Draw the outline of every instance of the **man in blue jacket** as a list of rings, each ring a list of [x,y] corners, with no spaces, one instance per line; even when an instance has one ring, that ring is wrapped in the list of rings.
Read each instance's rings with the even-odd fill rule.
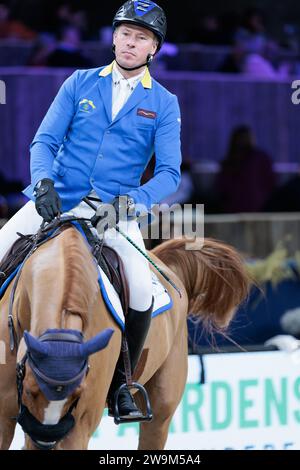
[[[110,203],[115,211],[117,223],[134,241],[141,249],[146,250],[136,217],[137,213],[150,211],[152,206],[176,191],[180,180],[181,153],[180,148],[180,112],[177,99],[151,77],[148,68],[154,56],[161,47],[166,35],[166,19],[163,9],[149,0],[128,0],[116,13],[113,23],[113,48],[116,60],[110,65],[94,69],[76,71],[64,82],[40,126],[31,145],[31,169],[32,183],[24,192],[31,200],[7,223],[0,233],[0,259],[17,237],[16,232],[31,233],[37,230],[42,220],[49,222],[61,212],[80,216],[86,213],[87,208],[82,199],[87,196],[95,200],[101,209],[102,203]],[[153,301],[151,275],[148,261],[122,237],[116,231],[114,237],[104,235],[106,243],[117,251],[123,260],[130,291],[129,310],[126,320],[126,332],[132,368],[136,367],[150,324]],[[123,390],[118,401],[120,417],[130,420],[138,419],[141,414],[128,389]],[[120,356],[110,391],[111,410],[114,404],[114,393],[125,380],[123,360]],[[144,185],[140,185],[141,176],[155,151],[156,163],[154,177]],[[120,211],[120,201],[125,201],[125,211]],[[106,232],[110,233],[115,229],[111,228]]]

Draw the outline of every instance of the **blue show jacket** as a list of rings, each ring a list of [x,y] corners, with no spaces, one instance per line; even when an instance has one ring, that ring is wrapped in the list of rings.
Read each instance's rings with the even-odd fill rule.
[[[38,181],[44,178],[52,178],[61,198],[64,212],[74,207],[93,189],[105,203],[117,195],[126,194],[134,198],[135,202],[143,205],[149,210],[153,204],[158,203],[176,190],[180,181],[180,167],[181,161],[180,138],[181,119],[177,98],[152,78],[148,70],[114,120],[112,121],[112,63],[108,66],[94,69],[75,71],[63,84],[50,107],[37,132],[31,145],[31,185],[26,188],[24,192],[29,198],[34,199],[33,188]],[[140,181],[144,171],[154,152],[156,156],[155,172],[153,178],[141,187]]]

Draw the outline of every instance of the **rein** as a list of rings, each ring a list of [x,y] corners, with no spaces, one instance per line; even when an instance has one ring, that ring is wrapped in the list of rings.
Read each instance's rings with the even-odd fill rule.
[[[13,312],[13,308],[16,290],[20,279],[25,262],[29,259],[36,250],[38,248],[61,233],[61,229],[65,224],[76,221],[85,221],[90,219],[79,218],[73,217],[59,217],[45,227],[44,221],[39,230],[34,236],[33,244],[29,252],[24,259],[16,276],[10,295],[9,304],[8,319],[8,323],[10,343],[10,350],[13,351],[17,342],[17,346],[20,341],[18,336],[14,325]],[[17,318],[18,328],[20,331],[21,328],[17,312]],[[47,235],[50,231],[50,234],[47,238]],[[18,233],[18,235],[22,235]]]
[[[59,392],[63,391],[66,387],[76,383],[89,373],[89,368],[88,360],[85,361],[82,368],[75,376],[68,380],[55,380],[41,372],[35,362],[31,354],[27,351],[19,363],[16,364],[16,379],[18,403],[19,412],[16,420],[21,426],[24,432],[29,436],[36,447],[41,450],[51,450],[72,430],[75,424],[75,419],[72,412],[76,407],[80,397],[77,398],[70,406],[66,414],[54,425],[46,425],[37,420],[22,402],[23,388],[23,383],[26,372],[26,361],[35,375],[51,387],[53,387]],[[33,243],[29,251],[22,262],[19,270],[16,276],[10,295],[9,303],[8,322],[10,342],[10,350],[13,351],[20,341],[14,325],[13,309],[16,291],[25,263],[38,248],[61,233],[65,225],[71,222],[83,222],[90,219],[72,217],[58,217],[52,223],[45,225],[44,221],[39,230],[33,237]],[[39,341],[58,341],[79,342],[77,336],[69,332],[50,333],[48,332],[39,337]],[[22,330],[18,316],[18,312],[16,312],[17,321],[19,330]]]

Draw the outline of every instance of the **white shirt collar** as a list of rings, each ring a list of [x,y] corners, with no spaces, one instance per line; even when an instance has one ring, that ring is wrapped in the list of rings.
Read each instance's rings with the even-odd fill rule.
[[[139,81],[141,81],[145,74],[145,69],[139,74],[133,77],[126,79],[121,73],[118,69],[115,63],[114,63],[112,71],[112,79],[114,84],[119,84],[121,80],[125,80],[131,87],[135,87]]]

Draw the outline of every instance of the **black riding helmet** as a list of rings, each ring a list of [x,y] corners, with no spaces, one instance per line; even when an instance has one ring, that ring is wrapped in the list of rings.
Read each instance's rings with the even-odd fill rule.
[[[159,42],[157,51],[160,49],[165,39],[167,26],[166,16],[162,8],[150,0],[128,0],[124,5],[120,7],[115,16],[113,22],[113,28],[115,28],[122,23],[131,23],[145,28],[153,32],[156,36]]]
[[[162,8],[150,0],[129,0],[121,6],[117,12],[113,20],[113,29],[115,30],[121,23],[128,23],[143,27],[153,32],[158,40],[157,53],[165,40],[167,25],[166,16]],[[139,68],[144,65],[149,65],[152,61],[153,57],[149,55],[146,63],[134,68],[130,68],[120,67],[126,70],[134,70]]]

